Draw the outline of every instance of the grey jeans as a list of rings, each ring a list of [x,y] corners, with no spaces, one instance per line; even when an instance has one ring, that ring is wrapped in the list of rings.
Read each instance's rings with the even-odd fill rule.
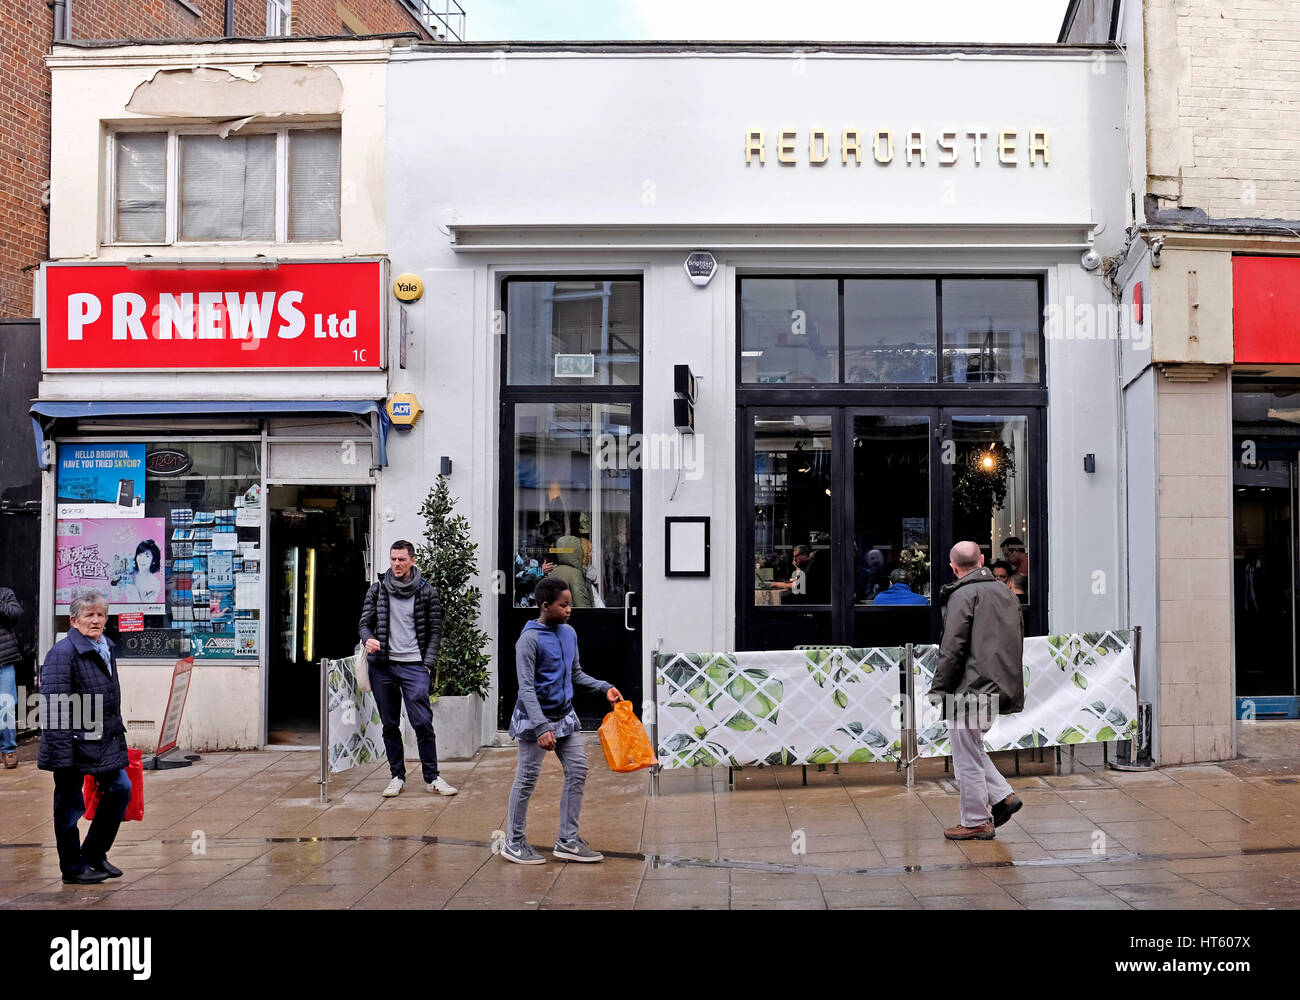
[[[991,805],[1004,799],[1013,791],[992,762],[983,746],[983,732],[976,728],[955,728],[950,725],[948,732],[960,798],[961,825],[970,829],[991,821]]]
[[[588,768],[581,732],[557,739],[555,749],[564,771],[564,782],[560,805],[560,817],[559,840],[570,841],[578,838],[578,822]],[[521,736],[518,741],[518,766],[510,797],[507,823],[509,844],[523,844],[526,839],[526,813],[546,752],[535,740]]]

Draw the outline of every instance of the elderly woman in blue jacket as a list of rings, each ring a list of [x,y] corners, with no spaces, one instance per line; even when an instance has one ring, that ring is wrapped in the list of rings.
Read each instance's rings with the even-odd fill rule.
[[[103,635],[110,605],[103,592],[91,590],[77,594],[70,603],[71,631],[50,649],[40,673],[41,695],[46,710],[37,767],[54,772],[54,829],[64,884],[93,884],[123,875],[107,858],[130,800],[131,786],[126,769],[128,758],[117,665],[112,641]],[[84,814],[83,775],[95,777],[101,799],[84,842],[80,840],[78,823]]]

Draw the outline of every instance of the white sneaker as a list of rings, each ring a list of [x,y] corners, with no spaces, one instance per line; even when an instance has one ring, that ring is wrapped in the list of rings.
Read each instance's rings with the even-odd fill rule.
[[[405,783],[404,779],[399,777],[393,777],[382,793],[382,797],[396,797],[402,790]]]
[[[444,796],[453,796],[458,793],[458,789],[452,786],[443,778],[440,776],[433,781],[426,784],[426,788],[431,793],[436,792]]]

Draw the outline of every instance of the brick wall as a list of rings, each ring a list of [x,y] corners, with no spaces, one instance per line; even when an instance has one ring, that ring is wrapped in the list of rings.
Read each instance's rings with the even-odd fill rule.
[[[1211,218],[1300,219],[1300,173],[1295,164],[1300,154],[1300,29],[1295,0],[1148,0],[1146,37],[1148,104],[1164,105],[1168,129],[1151,134],[1151,191],[1161,195],[1161,207],[1201,208]]]
[[[420,25],[397,0],[291,0],[291,27],[293,35],[345,35],[345,23],[357,34],[420,31]],[[264,0],[235,0],[235,31],[237,35],[258,36],[265,34],[267,4]]]
[[[196,16],[176,0],[72,0],[68,37],[75,39],[158,38],[185,38],[218,36],[222,34],[224,5],[222,0],[187,0],[188,5],[200,11],[202,16]]]
[[[0,42],[6,57],[0,65],[0,318],[12,319],[32,316],[32,274],[21,269],[38,263],[45,258],[47,223],[43,202],[49,171],[49,78],[42,59],[50,44],[53,20],[44,0],[5,0],[0,5]]]

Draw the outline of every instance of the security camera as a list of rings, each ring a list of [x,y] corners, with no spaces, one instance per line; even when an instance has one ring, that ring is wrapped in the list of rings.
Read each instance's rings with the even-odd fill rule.
[[[1102,256],[1094,250],[1089,250],[1081,255],[1081,266],[1088,271],[1094,271],[1099,267],[1102,262]]]
[[[1161,255],[1166,239],[1163,235],[1150,240],[1149,246],[1151,255],[1151,266],[1158,269],[1161,265]]]

